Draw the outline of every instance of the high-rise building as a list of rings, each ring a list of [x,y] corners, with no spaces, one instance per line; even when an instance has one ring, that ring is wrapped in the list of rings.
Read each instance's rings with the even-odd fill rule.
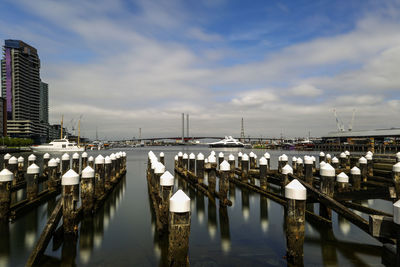
[[[7,116],[7,132],[9,136],[16,137],[26,137],[33,138],[37,140],[45,138],[47,130],[40,121],[40,91],[41,86],[40,73],[40,60],[36,49],[20,40],[6,40],[3,49],[3,58],[1,64],[2,84],[2,97],[6,98]]]
[[[6,106],[6,102],[5,98],[0,97],[0,137],[4,137],[7,136],[7,123]]]
[[[48,95],[48,84],[44,82],[41,81],[40,84],[40,104],[39,119],[41,123],[48,124],[49,120],[48,121],[49,115]]]

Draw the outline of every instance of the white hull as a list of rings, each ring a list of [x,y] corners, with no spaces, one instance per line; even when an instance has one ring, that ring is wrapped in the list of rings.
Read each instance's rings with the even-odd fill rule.
[[[76,147],[62,148],[58,148],[47,146],[32,146],[31,148],[33,152],[81,152],[85,150],[84,147]]]

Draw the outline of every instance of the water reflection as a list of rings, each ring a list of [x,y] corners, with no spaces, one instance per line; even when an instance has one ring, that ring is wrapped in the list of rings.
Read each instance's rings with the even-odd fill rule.
[[[249,196],[249,192],[247,188],[241,188],[242,206],[242,214],[245,221],[246,222],[248,221],[250,214],[250,205]]]
[[[217,219],[216,210],[216,206],[215,202],[209,200],[208,203],[208,230],[210,238],[213,240],[215,237],[217,229]]]
[[[229,220],[228,211],[226,206],[221,206],[220,204],[219,211],[220,233],[221,233],[221,245],[223,252],[228,253],[231,249],[231,240],[230,235]]]
[[[196,194],[196,211],[199,224],[202,225],[204,220],[205,205],[204,196],[200,191],[197,191]]]
[[[263,196],[260,195],[260,222],[262,231],[265,233],[268,231],[269,224],[268,217],[268,211],[269,203],[267,198]]]
[[[9,223],[7,222],[0,221],[0,266],[8,266],[10,261],[9,257],[10,253],[10,238]]]

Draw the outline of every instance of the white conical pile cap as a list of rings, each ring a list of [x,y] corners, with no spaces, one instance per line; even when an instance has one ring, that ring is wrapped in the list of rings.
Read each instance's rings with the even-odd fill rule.
[[[60,163],[60,158],[57,157],[56,160],[57,163]]]
[[[305,157],[304,162],[306,164],[313,164],[313,160],[312,157]]]
[[[289,174],[293,174],[293,169],[290,165],[286,164],[282,169],[282,174],[286,174],[285,175]]]
[[[35,161],[36,160],[36,156],[34,154],[30,154],[32,155],[29,155],[28,160],[31,161]]]
[[[254,157],[255,155],[253,151],[252,150],[249,154],[249,157]]]
[[[319,156],[323,157],[324,155],[325,157],[325,153],[321,151],[319,154]]]
[[[57,165],[58,165],[56,160],[53,158],[49,160],[48,165],[50,167],[57,167]]]
[[[223,171],[230,171],[230,165],[225,159],[220,165],[220,170]]]
[[[0,173],[0,182],[8,182],[13,180],[14,176],[12,172],[7,169],[3,169]]]
[[[349,177],[343,172],[341,172],[341,173],[337,175],[337,182],[348,183],[349,181]]]
[[[153,151],[149,151],[148,153],[148,157],[150,157],[155,156],[155,155]]]
[[[39,165],[38,167],[37,165],[33,163],[33,164],[30,165],[27,169],[27,174],[38,174],[40,171]]]
[[[371,154],[367,154],[365,158],[368,160],[366,161],[369,161],[373,159],[373,156]]]
[[[319,164],[320,168],[322,168],[325,164],[326,166],[326,162],[325,161],[321,161]]]
[[[354,166],[350,171],[351,174],[354,175],[360,175],[361,173],[361,171],[358,167]]]
[[[257,159],[258,158],[256,154],[254,154],[254,159]]]
[[[175,155],[174,160],[177,161],[178,161],[178,155]]]
[[[400,158],[400,152],[397,152],[396,155],[397,158]]]
[[[238,152],[238,157],[242,157],[243,155],[243,153],[242,152]]]
[[[155,169],[156,165],[158,162],[159,161],[153,160],[151,162],[151,169],[154,170]]]
[[[208,162],[211,163],[216,163],[216,159],[215,155],[211,154],[208,158]]]
[[[122,153],[122,157],[126,157],[126,152],[124,150]]]
[[[281,161],[288,161],[288,156],[285,154],[284,153],[281,157]]]
[[[87,158],[88,156],[87,152],[83,152],[81,156],[83,158]]]
[[[24,163],[24,159],[21,155],[18,159],[18,163]]]
[[[325,156],[328,160],[329,158],[330,160],[331,156],[330,154],[326,154]]]
[[[365,157],[361,157],[359,160],[359,163],[362,164],[367,164],[367,159]]]
[[[295,156],[292,157],[292,162],[296,162],[297,161],[297,157]]]
[[[182,157],[183,155],[184,154],[180,151],[179,153],[178,151],[178,157]]]
[[[267,151],[264,155],[264,156],[266,159],[270,159],[270,155]]]
[[[196,157],[194,153],[192,153],[189,155],[189,159],[195,159]]]
[[[335,177],[336,173],[335,175],[335,169],[328,163],[327,163],[322,167],[320,169],[320,174],[321,176],[330,177]]]
[[[70,158],[68,154],[66,153],[62,155],[61,159],[62,161],[67,160],[71,159]]]
[[[221,151],[218,155],[219,158],[223,158],[224,157],[224,153],[222,152]]]
[[[162,157],[164,157],[164,152],[160,152],[159,156]]]
[[[94,161],[93,155],[92,157],[91,155],[88,159],[88,161]]]
[[[335,157],[332,159],[332,163],[339,163],[339,159],[336,157]]]
[[[373,153],[370,151],[369,151],[365,154],[368,155],[369,154],[373,156]]]
[[[393,205],[393,222],[397,224],[400,224],[400,200],[396,201]]]
[[[229,162],[230,161],[234,161],[235,159],[234,155],[232,154],[231,153],[228,157]]]
[[[163,186],[173,186],[174,184],[174,177],[169,171],[165,171],[167,172],[163,172],[165,173],[161,175],[160,180],[160,185]]]
[[[201,153],[200,152],[197,156],[197,160],[204,160],[204,155]]]
[[[261,157],[259,161],[259,165],[264,165],[262,166],[268,165],[268,162],[266,158],[265,157]]]
[[[105,159],[105,164],[111,164],[112,162],[111,158],[108,156],[106,156]]]
[[[115,154],[111,154],[110,157],[110,159],[113,160],[111,161],[116,160]]]
[[[11,158],[11,154],[8,153],[4,155],[4,160],[9,160]]]
[[[243,154],[242,157],[242,161],[248,161],[249,159],[248,155],[247,154]]]
[[[43,157],[45,159],[50,159],[50,154],[49,153],[45,153]]]
[[[95,164],[104,164],[105,162],[105,160],[103,156],[102,155],[98,155],[95,159]]]
[[[282,156],[279,156],[278,159],[279,163],[282,159]]]
[[[183,159],[188,159],[188,157],[187,153],[184,153],[183,155]]]
[[[295,179],[289,183],[289,184],[285,186],[285,198],[289,199],[300,200],[306,200],[307,196],[307,191],[305,187],[296,179]]]
[[[79,159],[79,154],[78,153],[74,153],[72,157],[74,159]]]
[[[9,162],[7,163],[12,164],[17,164],[18,162],[17,158],[14,156],[12,156],[9,160]]]
[[[296,163],[299,164],[303,164],[303,162],[302,158],[297,158],[297,159]]]
[[[215,151],[210,151],[212,152],[209,154],[214,155],[216,154]]]
[[[164,173],[166,168],[165,167],[162,163],[158,162],[155,164],[154,173],[157,174],[162,174]]]
[[[206,165],[208,163],[208,159],[205,159],[204,162]]]
[[[179,213],[191,212],[190,211],[190,199],[182,190],[178,190],[170,199],[170,206],[169,208],[170,212]]]
[[[121,158],[121,154],[119,153],[117,153],[116,156],[117,159]],[[155,158],[156,158],[156,157],[155,156]]]
[[[397,173],[400,172],[400,162],[399,162],[395,164],[394,164],[392,168],[392,171]]]
[[[62,177],[62,185],[74,185],[79,184],[79,176],[73,169],[69,169]]]
[[[314,163],[316,160],[315,156],[311,156],[311,157]]]
[[[344,152],[346,156],[350,156],[350,152],[346,150],[345,152]]]
[[[340,158],[347,158],[346,154],[343,152],[340,154]]]

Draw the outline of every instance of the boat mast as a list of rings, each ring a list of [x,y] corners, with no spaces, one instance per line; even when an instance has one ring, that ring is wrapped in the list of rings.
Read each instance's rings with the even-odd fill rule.
[[[64,138],[63,137],[63,114],[62,116],[61,122],[61,126],[60,129],[61,127],[60,131],[61,131],[60,135],[60,139]]]

